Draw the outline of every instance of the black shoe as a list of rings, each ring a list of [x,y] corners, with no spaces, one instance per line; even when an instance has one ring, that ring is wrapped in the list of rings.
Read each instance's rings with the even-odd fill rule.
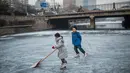
[[[65,70],[66,69],[66,65],[65,67],[59,69],[61,70]]]

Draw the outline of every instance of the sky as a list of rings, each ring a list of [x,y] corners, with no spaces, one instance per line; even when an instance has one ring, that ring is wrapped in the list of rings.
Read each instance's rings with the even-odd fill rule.
[[[116,2],[117,2],[130,1],[130,0],[97,0],[97,4],[103,4]],[[35,5],[36,0],[29,0],[29,4],[34,5]],[[63,3],[63,0],[54,0],[57,2],[61,4]],[[50,2],[51,1],[53,0],[46,0]]]

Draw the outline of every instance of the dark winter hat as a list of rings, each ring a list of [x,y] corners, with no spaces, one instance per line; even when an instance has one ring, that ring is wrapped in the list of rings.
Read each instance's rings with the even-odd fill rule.
[[[57,34],[56,32],[55,37],[60,37],[61,36],[58,32]]]
[[[77,31],[77,27],[75,26],[73,26],[72,29],[75,28]]]

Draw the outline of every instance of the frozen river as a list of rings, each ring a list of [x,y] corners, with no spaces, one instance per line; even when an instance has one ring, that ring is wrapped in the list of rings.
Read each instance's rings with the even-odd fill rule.
[[[80,31],[82,35],[83,40],[82,43],[83,48],[87,51],[89,55],[85,58],[82,57],[82,53],[81,56],[81,58],[76,59],[72,57],[75,56],[74,49],[73,51],[73,46],[71,42],[71,31],[48,31],[29,33],[20,34],[1,36],[0,39],[0,73],[130,73],[130,31],[122,30],[113,31],[105,30],[100,30],[96,31]],[[63,71],[60,70],[60,61],[57,56],[57,51],[54,53],[48,58],[40,64],[40,67],[36,68],[30,68],[31,65],[43,58],[49,53],[52,51],[51,46],[55,44],[55,41],[53,35],[53,34],[57,32],[60,32],[64,36],[65,44],[67,48],[69,57],[68,55],[67,62],[68,60],[67,70]]]

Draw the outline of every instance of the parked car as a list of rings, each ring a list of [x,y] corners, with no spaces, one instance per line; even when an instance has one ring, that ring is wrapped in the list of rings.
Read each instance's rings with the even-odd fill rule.
[[[91,9],[94,10],[102,10],[98,8],[93,8],[95,9]]]
[[[130,9],[130,6],[122,6],[121,9]]]

